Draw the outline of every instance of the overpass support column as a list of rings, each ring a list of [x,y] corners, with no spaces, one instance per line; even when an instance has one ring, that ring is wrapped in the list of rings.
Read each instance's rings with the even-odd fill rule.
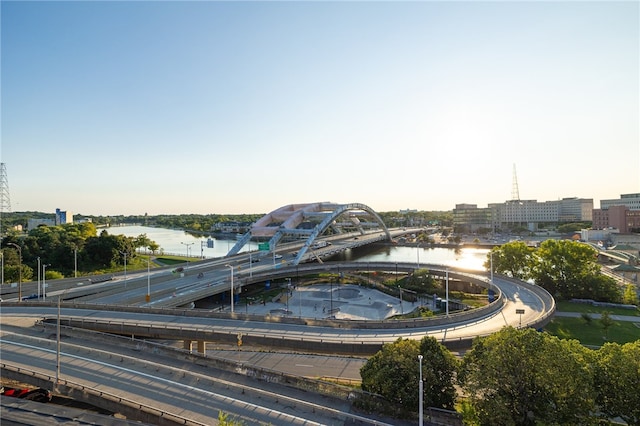
[[[192,351],[192,341],[190,340],[185,339],[183,342],[183,349],[184,349],[190,352]]]
[[[198,340],[197,343],[197,350],[199,354],[205,355],[206,353],[206,342],[201,340]]]

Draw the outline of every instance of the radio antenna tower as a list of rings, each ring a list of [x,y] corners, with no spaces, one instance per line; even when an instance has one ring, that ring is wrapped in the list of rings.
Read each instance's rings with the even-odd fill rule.
[[[10,212],[11,210],[9,191],[6,167],[5,163],[0,163],[0,242],[2,239],[3,234],[2,223],[2,214],[5,212]]]
[[[520,201],[519,191],[518,186],[516,170],[515,162],[513,165],[512,187],[512,200],[515,201]]]

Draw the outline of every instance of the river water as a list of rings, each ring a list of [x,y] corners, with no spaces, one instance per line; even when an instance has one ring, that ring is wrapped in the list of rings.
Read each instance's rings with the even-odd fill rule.
[[[418,265],[423,264],[435,264],[480,271],[485,271],[483,265],[487,257],[488,249],[466,248],[461,249],[416,247],[410,247],[373,245],[346,251],[340,255],[335,256],[328,260],[337,260],[367,262],[414,262]],[[142,226],[122,226],[106,228],[107,232],[112,235],[122,235],[130,237],[136,237],[142,234],[159,244],[163,253],[184,256],[211,258],[224,257],[227,253],[236,243],[236,239],[221,239],[213,238],[214,248],[207,248],[208,237],[198,237],[181,230],[168,229]],[[250,242],[240,251],[258,250],[257,242]]]

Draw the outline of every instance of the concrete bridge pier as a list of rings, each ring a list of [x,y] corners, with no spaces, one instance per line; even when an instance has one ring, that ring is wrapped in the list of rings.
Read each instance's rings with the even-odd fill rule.
[[[202,354],[205,355],[206,353],[206,342],[202,340],[197,340],[196,343],[197,348],[197,352]],[[185,339],[183,342],[183,349],[187,350],[192,353],[193,347],[193,341],[191,340]]]

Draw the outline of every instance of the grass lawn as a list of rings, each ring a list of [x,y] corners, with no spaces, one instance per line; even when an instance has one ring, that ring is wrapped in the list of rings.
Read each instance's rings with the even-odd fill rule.
[[[601,346],[607,342],[614,342],[622,344],[635,341],[640,339],[640,311],[629,309],[605,307],[598,307],[587,304],[564,301],[559,301],[557,304],[557,311],[564,312],[572,312],[592,314],[600,314],[606,311],[613,315],[638,316],[638,322],[620,321],[614,321],[612,326],[606,332],[599,319],[593,318],[589,323],[582,318],[554,317],[550,323],[545,327],[545,331],[564,339],[574,339],[580,341],[583,345],[596,346]]]
[[[557,311],[564,312],[593,313],[601,313],[606,311],[613,315],[640,316],[640,310],[606,307],[598,307],[583,303],[579,303],[564,301],[557,301]]]
[[[583,345],[594,346],[601,346],[607,342],[615,342],[621,344],[635,341],[640,339],[640,317],[637,323],[625,321],[614,321],[606,333],[599,319],[592,319],[589,324],[582,318],[554,317],[550,323],[546,325],[544,329],[549,333],[563,339],[574,339],[580,341]]]

